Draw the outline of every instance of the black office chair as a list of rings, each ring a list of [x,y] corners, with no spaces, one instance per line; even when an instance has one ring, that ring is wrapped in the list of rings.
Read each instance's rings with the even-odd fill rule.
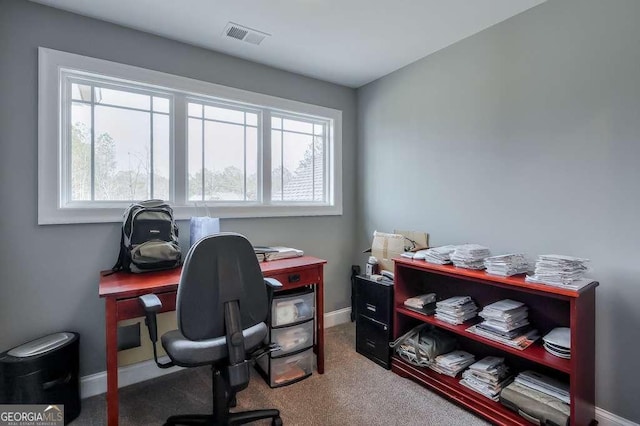
[[[156,314],[161,308],[161,302],[155,294],[142,295],[139,299],[145,310],[150,337],[153,342],[154,358],[160,368],[166,368],[176,365],[184,367],[211,365],[213,373],[213,415],[181,415],[169,417],[164,425],[186,424],[211,425],[242,424],[261,419],[272,418],[272,425],[283,425],[277,409],[270,409],[233,413],[229,413],[229,406],[235,406],[235,394],[248,386],[250,375],[247,353],[261,349],[268,330],[265,323],[269,308],[267,285],[276,286],[280,285],[276,280],[263,278],[253,247],[244,236],[232,233],[224,233],[204,238],[195,243],[186,255],[178,287],[176,311],[179,329],[165,333],[161,339],[162,345],[172,362],[158,362],[156,346],[157,338]]]

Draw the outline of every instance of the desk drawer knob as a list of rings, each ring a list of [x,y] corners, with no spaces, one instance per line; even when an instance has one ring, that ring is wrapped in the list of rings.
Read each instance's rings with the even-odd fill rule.
[[[288,282],[291,283],[295,283],[300,281],[300,274],[292,274],[288,276]]]

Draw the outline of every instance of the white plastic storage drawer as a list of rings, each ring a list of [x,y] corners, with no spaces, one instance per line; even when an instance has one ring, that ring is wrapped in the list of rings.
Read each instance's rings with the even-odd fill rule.
[[[271,358],[268,354],[257,359],[258,365],[263,371],[267,377],[267,381],[271,387],[277,387],[296,382],[310,376],[312,373],[313,349],[309,348],[303,352],[278,358]]]
[[[308,290],[306,292],[280,296],[275,296],[272,302],[272,306],[271,327],[278,327],[301,322],[314,318],[314,290]]]
[[[300,324],[282,328],[271,329],[271,343],[275,343],[281,347],[281,349],[271,352],[271,357],[276,357],[299,351],[312,346],[313,344],[314,322],[313,320],[308,320],[307,322]]]

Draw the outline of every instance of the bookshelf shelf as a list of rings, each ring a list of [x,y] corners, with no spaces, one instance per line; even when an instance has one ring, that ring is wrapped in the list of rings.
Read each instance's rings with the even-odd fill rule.
[[[570,385],[571,399],[571,425],[588,425],[594,421],[595,413],[594,407],[595,391],[594,375],[595,363],[595,290],[599,283],[594,282],[577,291],[538,284],[527,283],[522,276],[504,278],[490,275],[484,272],[458,268],[448,265],[433,265],[423,261],[400,258],[394,260],[395,264],[394,301],[394,339],[421,323],[427,323],[457,335],[461,347],[480,357],[489,354],[505,357],[512,370],[535,369],[568,381]],[[472,297],[480,308],[496,301],[507,298],[524,302],[529,308],[529,321],[543,335],[558,326],[571,327],[572,359],[568,360],[557,357],[545,351],[540,342],[536,342],[524,350],[519,350],[476,334],[466,331],[473,321],[460,325],[453,325],[403,306],[403,301],[410,297],[434,291],[439,301],[454,296],[468,295]],[[392,371],[432,389],[497,424],[527,424],[525,420],[503,406],[480,395],[459,384],[459,378],[452,378],[427,369],[414,366],[394,355],[391,362]]]

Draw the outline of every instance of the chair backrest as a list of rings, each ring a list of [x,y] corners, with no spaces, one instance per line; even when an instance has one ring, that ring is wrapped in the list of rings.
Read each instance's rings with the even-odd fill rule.
[[[267,290],[255,252],[250,242],[243,235],[232,233],[222,233],[203,238],[195,243],[186,255],[178,287],[177,302],[177,316],[179,329],[186,338],[192,340],[202,340],[225,336],[224,303],[233,300],[239,300],[242,328],[246,329],[266,320],[269,308]]]

